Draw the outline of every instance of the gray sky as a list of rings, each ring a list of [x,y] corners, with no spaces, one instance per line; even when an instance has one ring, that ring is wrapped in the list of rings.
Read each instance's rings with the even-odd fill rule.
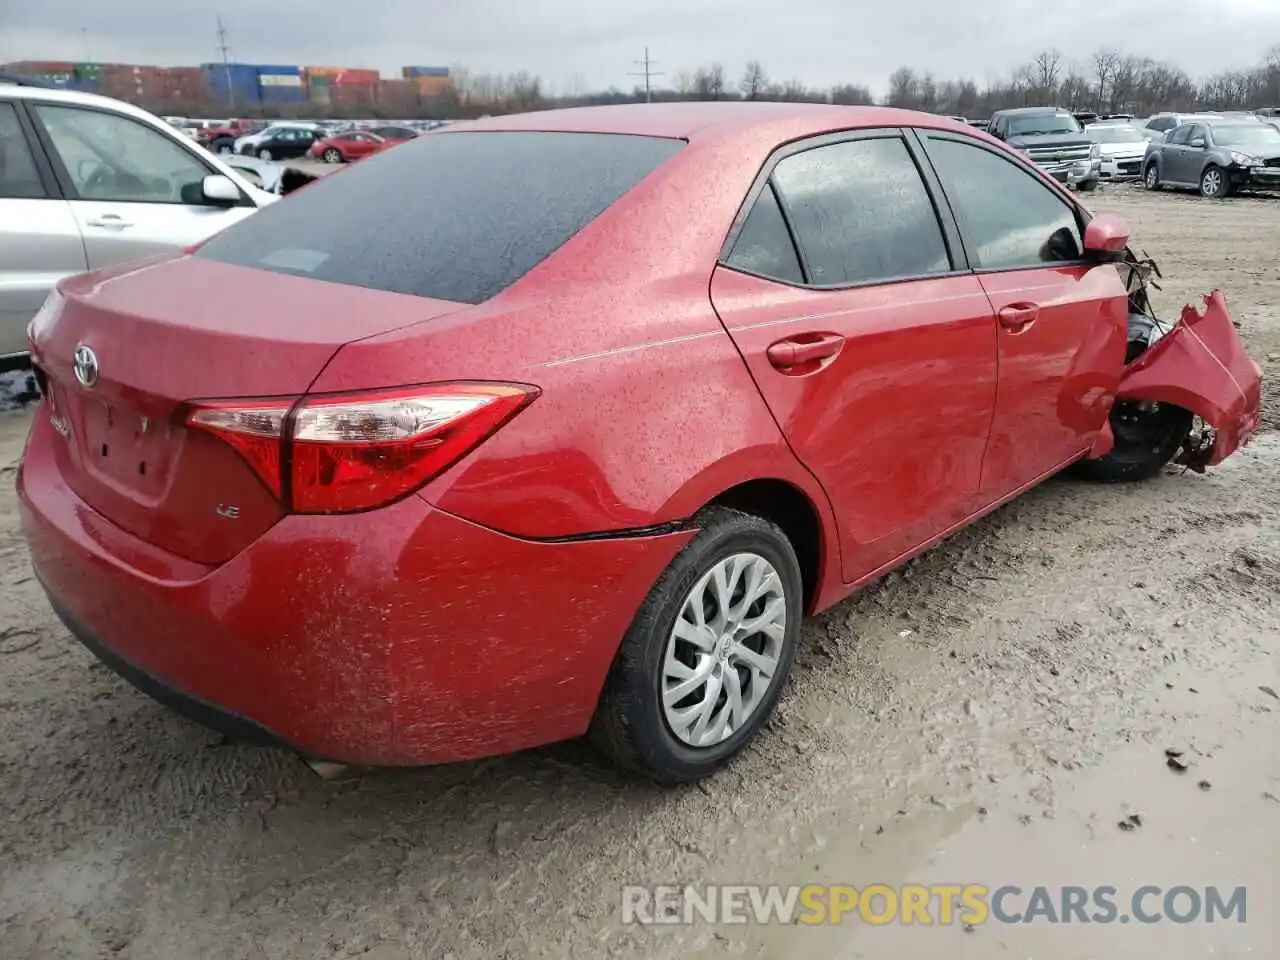
[[[941,79],[968,76],[982,84],[1051,47],[1083,60],[1098,46],[1113,45],[1135,54],[1178,62],[1194,76],[1257,65],[1270,45],[1280,44],[1280,0],[1105,0],[1101,3],[1033,0],[891,0],[481,0],[125,0],[0,0],[0,59],[68,59],[107,61],[177,65],[217,60],[216,15],[222,13],[234,61],[372,67],[397,76],[400,65],[467,65],[473,72],[526,70],[541,76],[553,91],[633,85],[627,76],[647,45],[669,85],[677,72],[719,60],[734,83],[748,60],[760,58],[772,80],[797,78],[815,87],[842,81],[868,84],[881,93],[892,70],[905,63]]]

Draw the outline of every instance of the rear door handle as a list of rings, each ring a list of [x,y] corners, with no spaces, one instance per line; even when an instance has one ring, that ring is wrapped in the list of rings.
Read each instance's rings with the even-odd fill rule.
[[[846,339],[838,334],[825,333],[821,334],[804,334],[772,343],[766,350],[769,362],[777,369],[788,372],[816,361],[834,358],[841,350]]]
[[[998,319],[1001,327],[1013,333],[1021,332],[1029,328],[1038,318],[1039,306],[1033,303],[1023,302],[1008,305],[998,310]]]
[[[86,225],[94,227],[115,230],[122,230],[131,227],[132,223],[115,214],[104,214],[99,217],[87,220]]]

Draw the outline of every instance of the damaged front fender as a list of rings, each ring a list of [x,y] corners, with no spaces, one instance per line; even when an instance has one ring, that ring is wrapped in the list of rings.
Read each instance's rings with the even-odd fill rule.
[[[1213,443],[1199,444],[1189,441],[1178,461],[1197,470],[1220,463],[1251,439],[1259,427],[1262,371],[1250,356],[1236,332],[1221,292],[1216,290],[1205,297],[1203,314],[1190,304],[1183,309],[1181,321],[1143,353],[1126,369],[1117,389],[1116,399],[1172,404],[1192,412],[1214,430]]]

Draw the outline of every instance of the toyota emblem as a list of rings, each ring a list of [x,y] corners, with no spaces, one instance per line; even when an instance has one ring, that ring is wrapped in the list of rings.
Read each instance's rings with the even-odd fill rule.
[[[92,388],[99,380],[99,364],[95,353],[88,345],[80,344],[74,352],[74,371],[76,379],[83,388]]]

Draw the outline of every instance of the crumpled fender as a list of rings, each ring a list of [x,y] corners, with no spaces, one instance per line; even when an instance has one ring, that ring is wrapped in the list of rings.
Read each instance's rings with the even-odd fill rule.
[[[1216,433],[1213,445],[1205,451],[1187,451],[1185,462],[1194,467],[1219,464],[1251,439],[1259,427],[1262,371],[1253,361],[1236,332],[1221,292],[1216,290],[1204,297],[1205,308],[1202,314],[1189,304],[1183,310],[1179,323],[1128,366],[1117,388],[1117,399],[1154,401],[1179,406],[1202,418]]]

